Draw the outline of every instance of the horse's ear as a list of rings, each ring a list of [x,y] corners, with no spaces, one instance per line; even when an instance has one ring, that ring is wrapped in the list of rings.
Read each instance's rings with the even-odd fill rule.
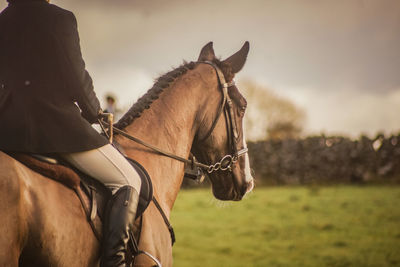
[[[249,43],[250,42],[246,41],[240,50],[230,57],[223,61],[228,64],[232,67],[232,71],[235,73],[239,72],[243,67],[246,61],[249,50]]]
[[[213,48],[213,42],[210,42],[204,46],[201,51],[199,56],[198,61],[212,61],[215,57],[214,51]]]

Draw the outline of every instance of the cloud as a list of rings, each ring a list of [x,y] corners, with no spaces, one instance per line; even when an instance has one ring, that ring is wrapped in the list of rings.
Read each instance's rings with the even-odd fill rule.
[[[192,1],[176,0],[129,0],[71,0],[65,1],[55,0],[51,2],[73,11],[77,15],[83,53],[89,71],[95,79],[96,87],[103,92],[104,88],[112,88],[124,98],[130,97],[124,88],[135,87],[141,92],[149,88],[153,79],[181,63],[183,59],[196,60],[201,47],[209,41],[214,41],[216,54],[226,58],[240,48],[244,41],[249,40],[251,48],[247,63],[239,77],[246,77],[299,99],[307,99],[307,107],[311,130],[325,129],[335,131],[340,130],[352,132],[380,129],[398,129],[390,114],[398,113],[398,107],[390,102],[400,87],[400,34],[400,1],[394,0],[377,1],[373,0],[323,1],[308,0],[292,1],[270,0],[213,0]],[[358,114],[351,101],[363,107]],[[0,10],[6,6],[6,1],[0,3]],[[378,111],[367,109],[368,104]],[[147,81],[135,84],[135,80]],[[348,119],[345,114],[354,114]],[[342,108],[342,101],[347,108]]]
[[[78,15],[83,47],[86,57],[96,64],[130,64],[155,72],[160,72],[184,59],[195,59],[200,48],[210,40],[214,41],[217,54],[227,57],[246,40],[250,40],[251,46],[248,65],[243,72],[248,76],[265,77],[270,84],[284,85],[288,87],[308,86],[330,89],[351,84],[353,88],[371,91],[390,91],[400,86],[400,36],[398,32],[400,25],[400,2],[395,0],[377,1],[371,0],[325,1],[306,0],[291,2],[275,0],[269,1],[254,0],[250,2],[238,0],[224,1],[185,1],[181,0],[167,1],[135,1],[117,0],[112,2],[93,0],[83,1],[53,1],[72,10]]]

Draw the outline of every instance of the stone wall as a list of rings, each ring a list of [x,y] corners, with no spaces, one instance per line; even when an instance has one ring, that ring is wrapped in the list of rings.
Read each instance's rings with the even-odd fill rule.
[[[315,136],[302,139],[272,140],[248,143],[249,149],[251,166],[254,170],[258,184],[302,184],[325,183],[360,183],[377,181],[382,182],[400,182],[400,135],[387,137],[380,135],[373,139],[363,136],[357,140],[353,140],[343,137],[337,137]]]

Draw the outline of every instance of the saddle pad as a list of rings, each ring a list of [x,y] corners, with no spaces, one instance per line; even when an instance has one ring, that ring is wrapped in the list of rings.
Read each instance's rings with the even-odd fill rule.
[[[29,154],[20,153],[14,152],[6,152],[7,154],[23,164],[34,171],[63,184],[72,189],[78,189],[80,182],[80,178],[77,173],[68,167],[62,165],[56,164],[52,164],[42,160]]]

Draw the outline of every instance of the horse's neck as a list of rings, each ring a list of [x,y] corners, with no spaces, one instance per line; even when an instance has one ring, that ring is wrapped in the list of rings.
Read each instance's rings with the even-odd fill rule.
[[[126,129],[127,132],[138,138],[163,150],[182,157],[187,158],[189,155],[193,140],[200,123],[197,118],[199,117],[199,108],[204,106],[205,98],[204,93],[198,88],[199,84],[194,81],[189,83],[182,78],[175,82],[172,86],[161,93],[160,98],[151,105],[150,109],[146,111],[130,125]],[[137,144],[125,140],[118,137],[118,140],[124,148],[129,156],[135,159],[142,164],[148,171],[152,179],[155,195],[159,200],[168,216],[179,191],[182,181],[184,173],[184,163],[158,154]]]

